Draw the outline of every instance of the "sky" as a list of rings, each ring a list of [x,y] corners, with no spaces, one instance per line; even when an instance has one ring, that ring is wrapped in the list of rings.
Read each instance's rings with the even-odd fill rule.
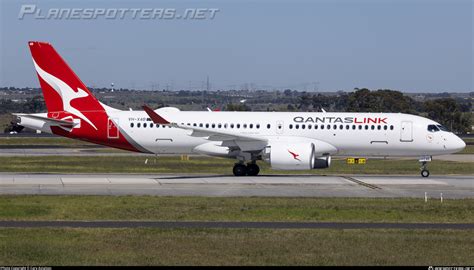
[[[211,90],[228,89],[294,89],[310,91],[350,91],[355,88],[392,89],[408,92],[473,92],[473,4],[471,0],[386,0],[244,1],[26,1],[0,0],[0,86],[39,87],[27,44],[29,40],[49,41],[69,64],[86,85],[94,87],[109,87],[112,82],[116,88],[192,90],[205,88],[208,75]],[[123,19],[106,19],[102,17],[93,20],[39,19],[30,14],[18,19],[22,4],[34,4],[43,11],[56,8],[174,8],[179,13],[188,8],[213,8],[218,9],[213,19],[192,20],[174,19],[161,19],[141,20],[127,16]]]

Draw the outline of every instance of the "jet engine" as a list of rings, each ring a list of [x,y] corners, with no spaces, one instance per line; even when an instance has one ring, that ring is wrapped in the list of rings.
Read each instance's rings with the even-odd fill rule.
[[[314,144],[310,142],[304,142],[302,143],[274,143],[267,147],[266,147],[262,156],[263,160],[269,163],[273,170],[309,170],[329,167],[331,160],[330,156],[321,157],[317,157]]]
[[[331,156],[316,157],[315,144],[308,142],[304,142],[302,143],[274,143],[264,149],[263,159],[271,165],[272,169],[281,170],[308,170],[312,169],[329,168],[331,161]]]

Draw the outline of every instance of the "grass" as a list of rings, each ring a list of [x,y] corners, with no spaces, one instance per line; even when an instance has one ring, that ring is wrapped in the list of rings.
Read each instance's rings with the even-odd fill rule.
[[[0,265],[7,265],[425,265],[469,265],[474,259],[471,247],[474,245],[473,230],[425,230],[369,229],[340,230],[324,229],[171,229],[141,228],[126,229],[97,228],[0,228]],[[421,199],[347,198],[222,198],[188,197],[120,196],[34,196],[0,196],[0,220],[192,220],[215,221],[266,221],[371,222],[474,222],[474,199],[435,201],[425,202]]]
[[[467,144],[470,143],[474,143],[474,137],[465,137],[461,139]]]
[[[424,265],[470,265],[474,260],[472,231],[436,230],[311,230],[297,229],[291,230],[245,229],[76,229],[69,228],[60,229],[41,228],[43,229],[0,229],[0,264],[5,265]]]
[[[295,221],[342,222],[447,222],[470,223],[474,222],[474,199],[450,200],[445,200],[442,204],[435,200],[425,203],[423,199],[412,199],[404,198],[394,199],[372,198],[266,198],[262,197],[252,198],[174,197],[130,196],[35,196],[0,196],[0,220],[159,220],[174,221],[181,220],[218,221]]]
[[[22,172],[26,173],[33,172],[64,173],[179,173],[198,173],[230,175],[235,161],[227,159],[204,157],[191,157],[189,161],[181,161],[179,157],[154,157],[138,155],[134,156],[82,156],[78,157],[64,156],[24,157],[0,157],[0,172]],[[334,160],[330,168],[319,170],[297,171],[279,171],[271,170],[268,164],[260,161],[261,174],[313,174],[317,175],[328,174],[390,174],[419,175],[419,164],[417,160],[385,160],[369,159],[365,165],[347,165],[344,160]],[[435,160],[429,164],[430,172],[434,174],[474,174],[474,166],[470,163]]]
[[[462,149],[464,150],[456,154],[474,154],[474,145],[466,145],[465,149]]]
[[[0,146],[6,146],[17,145],[26,146],[28,145],[33,146],[42,145],[65,146],[75,147],[82,146],[98,146],[88,142],[61,137],[0,137]]]

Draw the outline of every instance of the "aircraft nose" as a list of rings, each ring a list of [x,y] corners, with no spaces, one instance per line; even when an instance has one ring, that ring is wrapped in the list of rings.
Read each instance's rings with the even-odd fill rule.
[[[452,147],[456,152],[462,151],[466,146],[466,144],[462,139],[455,135],[454,135]]]

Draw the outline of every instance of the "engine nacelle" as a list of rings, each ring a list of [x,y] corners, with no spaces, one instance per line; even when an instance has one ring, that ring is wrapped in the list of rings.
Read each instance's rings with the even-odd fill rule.
[[[269,146],[265,148],[262,159],[271,164],[272,169],[279,170],[299,170],[322,169],[330,167],[331,161],[331,156],[316,156],[315,145],[309,142],[304,142],[300,143],[273,143]]]
[[[315,147],[313,143],[275,143],[268,146],[265,150],[263,157],[264,160],[270,163],[272,169],[281,170],[306,170],[313,169],[314,165],[315,157]]]

